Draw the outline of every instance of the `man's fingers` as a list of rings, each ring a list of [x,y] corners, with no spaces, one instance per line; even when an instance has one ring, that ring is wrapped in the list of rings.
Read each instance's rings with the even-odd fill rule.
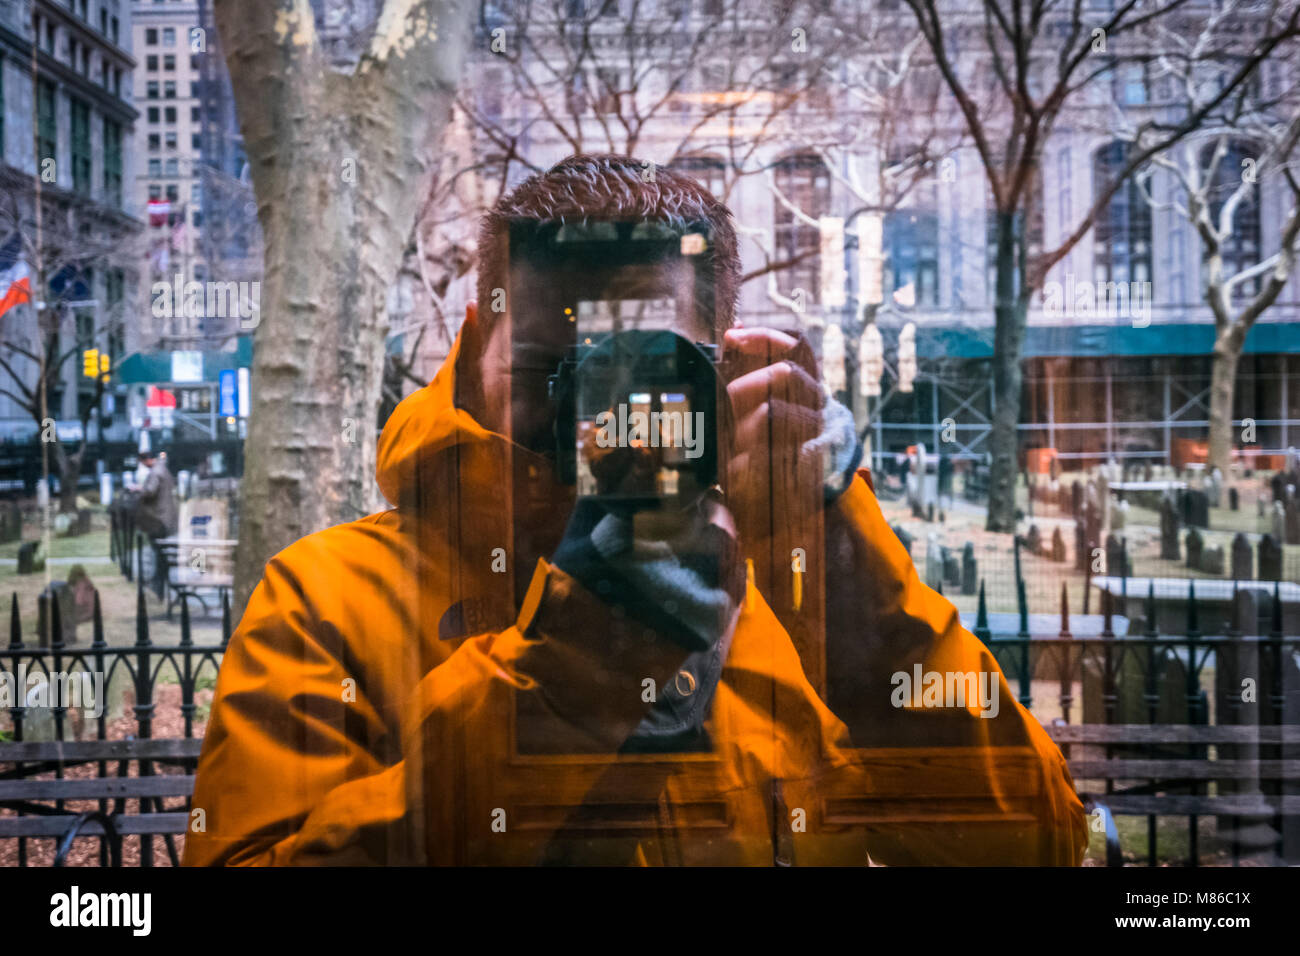
[[[766,365],[782,360],[793,361],[815,378],[818,373],[815,355],[809,342],[804,338],[773,329],[728,329],[724,335],[724,365],[753,368],[756,361]]]
[[[782,361],[740,376],[728,385],[728,392],[736,415],[741,418],[766,401],[778,400],[819,410],[824,404],[825,396],[816,380],[798,365],[788,361]]]

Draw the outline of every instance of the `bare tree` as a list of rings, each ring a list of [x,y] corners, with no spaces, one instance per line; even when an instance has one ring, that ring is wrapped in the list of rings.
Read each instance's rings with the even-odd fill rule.
[[[1186,0],[1120,0],[1101,11],[1079,0],[1067,4],[1054,0],[905,0],[964,122],[989,180],[994,205],[996,246],[993,382],[995,404],[990,442],[992,459],[986,527],[989,531],[1014,532],[1023,347],[1029,303],[1050,270],[1082,239],[1133,173],[1197,129],[1254,74],[1260,62],[1300,27],[1300,9],[1293,0],[1241,3],[1237,13],[1258,28],[1249,46],[1225,73],[1222,84],[1197,107],[1172,116],[1152,111],[1135,125],[1130,148],[1111,181],[1096,189],[1093,203],[1072,229],[1065,227],[1059,244],[1031,256],[1025,241],[1025,222],[1043,149],[1067,106],[1087,105],[1090,86],[1111,79],[1125,63],[1145,64],[1160,56],[1161,24],[1174,31],[1195,32],[1201,11]],[[1187,20],[1174,22],[1186,10]]]
[[[426,194],[439,135],[446,122],[466,42],[469,6],[432,0],[389,0],[359,20],[340,15],[341,4],[299,0],[218,0],[215,10],[236,102],[265,244],[262,319],[256,331],[252,382],[255,406],[247,435],[236,587],[238,601],[245,602],[268,557],[307,533],[366,514],[374,505],[375,424],[379,405],[387,320],[386,301],[419,207],[411,198]]]
[[[1295,269],[1300,228],[1300,186],[1296,176],[1297,144],[1300,140],[1300,102],[1294,50],[1282,56],[1278,50],[1251,81],[1243,84],[1208,115],[1201,133],[1152,158],[1150,168],[1138,180],[1145,199],[1154,209],[1173,210],[1195,229],[1203,254],[1201,290],[1214,319],[1215,339],[1212,351],[1208,466],[1228,473],[1233,446],[1233,410],[1237,369],[1247,335],[1257,320],[1275,302]],[[1211,12],[1200,31],[1188,37],[1167,30],[1167,50],[1156,63],[1161,74],[1169,78],[1185,112],[1194,112],[1218,90],[1219,81],[1239,56],[1236,25],[1242,3],[1229,0]],[[1261,225],[1261,184],[1267,184],[1269,201],[1285,203],[1286,212],[1275,235],[1267,235]],[[1156,196],[1151,172],[1164,171],[1170,186],[1167,199]]]
[[[97,372],[87,382],[89,389],[78,393],[77,413],[81,437],[67,441],[59,439],[55,421],[61,415],[53,400],[66,381],[68,362],[77,360],[87,348],[108,353],[109,342],[122,339],[125,319],[126,297],[115,303],[81,301],[86,277],[120,269],[125,275],[138,244],[133,241],[128,219],[96,229],[86,229],[76,206],[40,189],[33,190],[31,180],[13,183],[0,207],[0,247],[14,247],[30,270],[30,301],[13,307],[0,322],[0,391],[31,416],[42,451],[43,476],[57,475],[60,487],[60,512],[74,512],[79,478],[90,441],[90,422],[102,402],[107,376]],[[74,322],[74,311],[90,324]]]

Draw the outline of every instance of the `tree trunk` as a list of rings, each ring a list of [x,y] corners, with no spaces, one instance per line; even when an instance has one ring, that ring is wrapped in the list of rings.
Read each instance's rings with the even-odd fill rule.
[[[1024,282],[1017,290],[1017,261],[1015,245],[1015,218],[1013,214],[998,212],[997,218],[996,294],[993,369],[993,410],[989,446],[992,458],[989,479],[986,531],[1014,533],[1016,524],[1015,483],[1019,468],[1019,440],[1018,431],[1022,385],[1021,355],[1028,311],[1028,296]]]
[[[1209,423],[1208,458],[1207,468],[1211,470],[1217,467],[1224,476],[1228,476],[1234,444],[1234,405],[1235,383],[1244,337],[1233,335],[1230,329],[1217,336],[1212,354]]]
[[[60,470],[60,513],[67,514],[72,514],[76,512],[76,500],[82,463],[84,458],[84,447],[73,454],[61,453],[59,462]]]
[[[374,479],[376,429],[387,323],[386,294],[398,270],[436,155],[436,140],[446,122],[463,49],[468,8],[422,0],[388,0],[367,54],[351,75],[331,70],[316,39],[312,9],[305,1],[225,0],[216,6],[264,235],[264,277],[251,376],[253,403],[245,446],[235,587],[236,608],[243,608],[268,559],[303,536],[374,511],[379,500]]]

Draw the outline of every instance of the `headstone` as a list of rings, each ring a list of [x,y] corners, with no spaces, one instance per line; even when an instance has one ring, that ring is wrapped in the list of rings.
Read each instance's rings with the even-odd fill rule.
[[[17,573],[21,575],[37,573],[43,571],[45,567],[45,558],[42,541],[38,540],[21,543],[17,560]]]
[[[1239,491],[1235,486],[1228,489],[1228,498],[1230,511],[1239,511]]]
[[[11,499],[0,506],[0,543],[7,543],[21,540],[22,530],[22,515],[17,502]]]
[[[94,599],[96,591],[84,567],[79,564],[73,566],[69,571],[67,583],[73,594],[75,611],[75,620],[77,624],[90,622],[93,618]]]
[[[925,584],[932,589],[937,589],[942,586],[943,570],[942,555],[937,532],[930,532],[926,537]]]
[[[1178,533],[1180,524],[1174,503],[1168,498],[1163,498],[1161,504],[1160,519],[1161,523],[1161,552],[1160,557],[1164,560],[1178,561],[1180,557],[1180,551]]]
[[[961,591],[963,595],[975,595],[977,588],[977,565],[973,543],[967,541],[962,550],[962,574]]]
[[[1095,479],[1094,486],[1100,527],[1104,528],[1109,525],[1110,501],[1110,494],[1109,490],[1110,482],[1107,476],[1106,469],[1102,469]]]
[[[1212,508],[1217,508],[1221,507],[1221,496],[1223,484],[1223,476],[1221,470],[1216,467],[1211,472],[1205,486],[1208,498],[1208,505]]]
[[[945,547],[942,550],[943,574],[945,584],[955,588],[961,586],[961,568],[960,561],[955,550]]]
[[[1131,576],[1131,570],[1127,566],[1127,558],[1123,541],[1115,535],[1107,535],[1106,546],[1106,563],[1108,575],[1126,577]]]
[[[1186,566],[1191,569],[1199,569],[1203,550],[1203,539],[1199,531],[1194,527],[1188,531],[1185,539],[1186,547]]]
[[[926,513],[925,517],[927,522],[933,522],[935,517],[935,507],[933,502],[928,502],[926,509]]]
[[[1058,456],[1053,455],[1049,462],[1049,477],[1054,482],[1058,481],[1060,477],[1060,460]]]
[[[891,528],[910,556],[910,549],[914,540],[913,536],[898,525],[892,525]]]
[[[1209,497],[1206,491],[1197,489],[1187,491],[1186,500],[1186,521],[1189,526],[1206,529],[1209,527]]]
[[[1066,547],[1060,526],[1058,525],[1053,532],[1051,548],[1051,559],[1056,562],[1064,562],[1067,560]]]
[[[1284,503],[1280,500],[1275,500],[1273,504],[1272,521],[1272,534],[1280,543],[1286,540],[1286,513]]]
[[[1280,540],[1272,535],[1266,535],[1261,538],[1258,547],[1258,579],[1262,581],[1280,581],[1282,574],[1282,546]]]
[[[1265,502],[1262,494],[1257,497],[1257,517],[1260,519],[1264,519],[1266,512]]]
[[[1099,510],[1089,501],[1085,501],[1084,514],[1085,536],[1087,544],[1089,550],[1101,544],[1101,524]]]
[[[1076,520],[1075,527],[1075,542],[1076,570],[1080,572],[1086,572],[1088,568],[1089,556],[1089,550],[1086,539],[1086,533],[1082,522]]]
[[[1032,524],[1026,537],[1026,547],[1029,553],[1036,555],[1040,554],[1042,549],[1042,540],[1041,533],[1037,525]]]
[[[1122,500],[1112,509],[1111,516],[1111,528],[1115,531],[1121,531],[1126,528],[1130,505],[1126,500]]]
[[[1076,481],[1071,484],[1071,512],[1077,519],[1081,515],[1083,503],[1083,488],[1080,482]]]
[[[64,645],[76,644],[76,610],[73,589],[68,586],[66,582],[53,581],[38,596],[38,635],[40,647],[48,647],[52,645],[53,639],[51,603],[57,601],[59,605],[60,628]]]
[[[57,536],[66,536],[71,526],[72,519],[70,515],[63,513],[59,513],[54,516],[53,528],[54,532]]]
[[[1204,548],[1201,557],[1200,570],[1208,575],[1223,576],[1225,569],[1225,551],[1221,545]]]
[[[1253,551],[1245,534],[1239,532],[1234,537],[1232,543],[1232,576],[1234,580],[1253,580]]]
[[[1145,464],[1143,470],[1143,479],[1145,482],[1149,482],[1153,480],[1153,470],[1151,464]]]

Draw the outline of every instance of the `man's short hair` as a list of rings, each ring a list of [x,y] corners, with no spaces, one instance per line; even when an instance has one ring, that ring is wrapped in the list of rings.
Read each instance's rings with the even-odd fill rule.
[[[668,167],[655,167],[653,177],[644,175],[651,165],[633,158],[612,154],[578,154],[565,159],[543,173],[533,175],[502,197],[482,219],[478,244],[480,259],[477,292],[481,316],[492,300],[494,289],[506,288],[506,263],[502,261],[503,238],[511,221],[577,221],[588,220],[629,221],[651,220],[681,227],[693,222],[706,222],[709,226],[713,256],[715,324],[721,330],[733,325],[740,277],[739,250],[731,211],[695,179]]]

